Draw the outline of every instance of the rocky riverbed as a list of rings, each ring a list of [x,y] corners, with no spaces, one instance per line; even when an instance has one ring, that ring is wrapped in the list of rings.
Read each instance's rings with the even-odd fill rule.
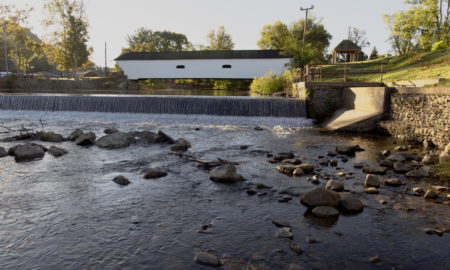
[[[448,184],[433,177],[431,167],[439,158],[440,151],[431,149],[372,135],[349,135],[325,134],[313,128],[303,119],[123,114],[15,112],[3,111],[0,116],[1,137],[0,148],[0,227],[0,269],[208,269],[215,267],[224,269],[449,269],[450,227]]]

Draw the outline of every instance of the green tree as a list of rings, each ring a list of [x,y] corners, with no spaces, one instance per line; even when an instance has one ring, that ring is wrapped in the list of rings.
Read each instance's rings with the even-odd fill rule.
[[[184,34],[167,31],[154,31],[150,29],[144,28],[139,28],[134,34],[127,37],[128,47],[121,49],[123,53],[132,51],[137,52],[159,52],[178,51],[182,51],[189,50],[193,47]]]
[[[407,10],[388,15],[384,15],[385,20],[391,32],[390,39],[393,48],[398,55],[403,55],[420,50],[430,50],[433,44],[439,41],[443,41],[445,45],[450,45],[450,0],[408,0],[404,1],[411,6]]]
[[[307,31],[305,37],[305,44],[303,44],[303,35],[305,20],[300,20],[288,26],[279,21],[276,22],[272,25],[266,25],[261,32],[261,37],[257,45],[262,49],[276,49],[283,50],[283,54],[291,56],[291,68],[300,68],[311,63],[322,63],[326,61],[326,50],[329,45],[331,37],[322,24],[316,22],[315,17],[307,20]],[[302,48],[304,49],[302,54]]]
[[[211,30],[207,36],[208,44],[204,49],[209,50],[231,50],[234,48],[234,44],[231,35],[227,33],[224,26],[220,26],[217,30],[218,31],[212,30]]]
[[[370,46],[370,41],[369,43],[366,37],[366,31],[356,28],[352,28],[350,32],[349,33],[349,40],[353,41],[355,44],[362,48],[366,48],[366,47]]]
[[[49,16],[44,20],[44,24],[48,27],[53,27],[57,28],[53,32],[53,36],[49,44],[46,48],[50,61],[56,65],[60,70],[73,71],[75,78],[79,67],[83,66],[89,61],[89,57],[93,50],[86,45],[89,38],[88,27],[88,22],[85,13],[85,9],[83,0],[50,0],[44,5]]]
[[[378,52],[375,46],[374,46],[373,50],[372,50],[369,58],[370,60],[377,59],[379,57]]]

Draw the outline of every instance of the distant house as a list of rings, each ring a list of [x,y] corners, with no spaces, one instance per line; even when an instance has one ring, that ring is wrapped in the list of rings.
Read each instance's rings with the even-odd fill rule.
[[[232,51],[192,51],[170,52],[130,52],[122,55],[115,59],[129,80],[150,79],[249,79],[262,76],[270,71],[276,74],[281,74],[287,69],[290,58],[281,54],[280,50],[234,50]]]
[[[356,44],[353,41],[349,40],[344,40],[338,44],[336,48],[332,51],[332,64],[336,64],[340,55],[344,57],[346,63],[347,62],[353,62],[358,61],[359,55],[362,49]]]

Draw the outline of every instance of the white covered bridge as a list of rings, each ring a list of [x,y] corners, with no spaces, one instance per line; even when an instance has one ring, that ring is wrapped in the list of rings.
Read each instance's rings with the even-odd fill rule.
[[[152,79],[251,79],[262,76],[270,71],[276,74],[282,74],[288,67],[290,58],[282,55],[280,50],[233,50],[231,51],[192,51],[170,52],[130,52],[122,55],[116,59],[117,63],[122,69],[129,80]]]

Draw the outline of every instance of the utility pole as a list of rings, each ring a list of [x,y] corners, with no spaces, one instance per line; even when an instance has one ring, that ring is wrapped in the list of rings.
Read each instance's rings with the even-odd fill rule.
[[[303,34],[303,40],[301,53],[302,57],[303,60],[305,44],[305,40],[307,28],[308,18],[308,14],[309,10],[315,9],[314,8],[313,4],[310,8],[306,8],[300,7],[300,11],[305,11],[305,18]]]
[[[3,43],[4,49],[5,63],[5,67],[6,75],[9,71],[8,64],[8,59],[7,50],[8,52],[6,37],[7,37],[6,32],[6,23],[4,23],[3,26]]]
[[[108,76],[108,72],[107,61],[107,44],[105,41],[105,76]]]

